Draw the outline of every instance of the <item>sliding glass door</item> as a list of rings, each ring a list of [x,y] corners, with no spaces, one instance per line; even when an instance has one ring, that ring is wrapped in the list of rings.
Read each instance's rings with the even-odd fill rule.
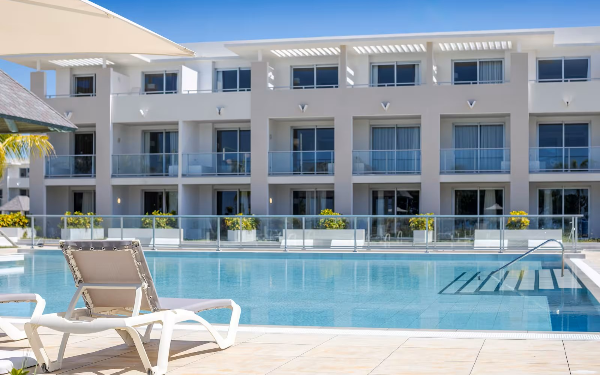
[[[419,213],[420,195],[420,191],[416,190],[374,190],[371,194],[371,209],[372,215],[377,216],[371,220],[371,239],[377,241],[385,241],[393,239],[400,239],[404,237],[411,237],[412,232],[409,227],[409,223],[408,218],[396,218],[395,216],[417,215]],[[392,216],[389,218],[384,218],[380,216]]]
[[[373,126],[371,129],[371,164],[373,172],[378,173],[408,173],[420,171],[420,126]]]
[[[96,213],[95,206],[95,191],[73,191],[73,212],[80,212],[84,214],[92,213]]]
[[[95,174],[94,167],[95,141],[94,138],[94,133],[75,133],[74,146],[74,169],[73,174],[76,175],[92,176]]]
[[[590,168],[589,159],[589,124],[585,123],[557,123],[553,124],[539,124],[538,129],[538,151],[539,171],[554,172],[585,170]]]
[[[217,150],[216,160],[217,173],[222,174],[242,174],[250,172],[250,163],[249,163],[251,147],[250,144],[250,130],[235,129],[233,130],[217,130],[216,148]]]
[[[333,165],[334,161],[333,157],[334,147],[334,128],[329,128],[313,127],[311,128],[299,128],[293,129],[292,143],[293,153],[293,173],[308,174],[328,174],[333,173]]]
[[[538,211],[539,215],[583,215],[583,217],[577,219],[577,229],[579,237],[587,238],[589,234],[589,189],[567,188],[545,188],[538,190]],[[563,229],[563,235],[568,236],[572,228],[572,218],[553,218],[548,217],[539,219],[539,229]]]
[[[454,137],[455,153],[454,164],[456,172],[480,172],[499,171],[503,170],[502,165],[504,158],[504,124],[472,124],[458,125],[454,125]]]
[[[177,171],[178,159],[177,155],[171,155],[178,153],[178,131],[148,131],[144,133],[144,150],[147,167],[147,174],[154,175],[177,175]]]
[[[334,210],[334,190],[300,190],[292,192],[292,209],[293,215],[319,215],[322,210],[327,209]]]
[[[144,211],[143,214],[151,215],[153,211],[158,211],[162,213],[172,213],[176,215],[178,211],[178,191],[162,190],[157,191],[144,191],[143,196],[144,197],[143,206]]]
[[[457,230],[463,234],[458,237],[472,237],[474,229],[500,229],[500,220],[496,218],[479,218],[476,216],[503,215],[504,211],[504,189],[456,189],[454,192],[454,215],[458,216],[463,215],[472,217],[461,219],[456,219],[455,225]]]

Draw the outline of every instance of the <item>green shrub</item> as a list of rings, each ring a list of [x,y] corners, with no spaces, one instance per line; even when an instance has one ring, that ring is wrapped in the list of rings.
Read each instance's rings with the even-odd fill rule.
[[[171,229],[177,227],[177,218],[161,217],[155,217],[155,228],[160,229]],[[153,217],[147,218],[142,218],[142,228],[153,228]],[[158,210],[156,210],[151,213],[151,216],[172,216],[176,214],[174,211],[167,213],[163,213]],[[150,215],[147,212],[146,215]]]
[[[432,218],[418,218],[414,217],[409,219],[409,224],[410,228],[414,231],[419,230],[428,230],[432,231],[434,228],[434,219]],[[433,213],[429,213],[425,214],[419,214],[416,216],[426,216],[433,215]]]
[[[65,228],[65,219],[66,221],[66,228],[73,229],[91,229],[92,218],[88,217],[84,217],[84,215],[92,216],[96,215],[92,212],[86,214],[76,211],[72,214],[69,211],[65,212],[65,217],[61,218],[60,228]],[[93,224],[95,228],[101,227],[103,220],[101,217],[93,217]]]
[[[258,219],[252,217],[252,215],[246,216],[241,213],[236,215],[236,217],[226,217],[224,218],[226,226],[227,226],[228,230],[240,230],[240,217],[242,217],[241,221],[243,230],[254,230],[258,227],[259,221]]]
[[[319,228],[324,229],[346,229],[349,225],[347,219],[341,218],[337,219],[337,218],[330,217],[328,218],[320,219],[318,225]],[[325,209],[320,212],[320,215],[329,216],[336,216],[341,214],[334,212],[330,209]]]
[[[28,226],[29,220],[20,212],[16,212],[8,214],[0,215],[0,227],[20,228],[24,228]]]
[[[521,216],[528,216],[527,212],[523,211],[511,211],[510,214],[514,217],[510,217],[507,221],[506,229],[511,229],[517,229],[515,230],[527,229],[530,224],[530,220],[526,217],[518,217]]]

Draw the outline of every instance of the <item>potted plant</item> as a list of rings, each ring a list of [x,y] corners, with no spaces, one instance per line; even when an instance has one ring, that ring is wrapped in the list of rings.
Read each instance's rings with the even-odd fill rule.
[[[228,228],[227,237],[228,241],[239,242],[252,242],[256,241],[256,230],[259,224],[259,220],[251,216],[246,216],[241,213],[233,217],[224,217],[226,227]]]
[[[525,247],[532,248],[540,245],[547,240],[552,239],[562,242],[562,229],[529,229],[530,221],[527,217],[527,212],[523,211],[511,211],[510,214],[512,216],[508,218],[505,231],[504,236],[509,246],[518,247]],[[560,246],[554,242],[542,246],[545,248],[555,248]],[[540,218],[538,220],[542,221],[544,219]]]
[[[341,215],[330,209],[325,209],[321,211],[319,216],[325,216],[324,218],[320,218],[313,229],[307,226],[304,233],[302,229],[287,229],[285,239],[287,243],[283,243],[285,238],[281,237],[281,246],[300,247],[304,246],[307,247],[324,248],[333,247],[353,247],[355,243],[355,234],[356,236],[356,246],[363,246],[365,241],[365,229],[350,229],[350,222],[344,217],[336,218]]]
[[[151,213],[147,213],[141,220],[141,227],[118,228],[109,228],[108,233],[109,238],[120,239],[139,239],[143,245],[153,245],[157,244],[168,245],[178,245],[183,239],[183,230],[178,227],[178,219],[171,216],[176,215],[175,211],[164,213],[158,210],[156,210]]]
[[[10,238],[14,242],[21,238],[27,238],[31,236],[31,228],[28,227],[30,223],[28,218],[20,212],[15,212],[8,214],[0,215],[0,227],[6,236]]]
[[[409,225],[413,233],[413,243],[428,243],[433,242],[434,232],[434,218],[418,217],[413,217],[409,219]],[[425,214],[419,214],[416,216],[426,216],[433,215],[433,213],[429,213]]]
[[[104,230],[102,226],[103,219],[100,217],[89,217],[96,215],[92,212],[87,213],[85,214],[76,210],[73,214],[71,212],[67,211],[61,219],[59,227],[61,230],[61,239],[68,240],[104,239]],[[92,222],[93,224],[93,231],[92,228]]]

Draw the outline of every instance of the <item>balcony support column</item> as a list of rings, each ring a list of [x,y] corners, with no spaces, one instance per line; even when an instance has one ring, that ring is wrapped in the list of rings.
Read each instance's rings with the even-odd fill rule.
[[[353,193],[352,172],[353,124],[353,119],[351,115],[345,114],[337,114],[334,119],[334,147],[335,151],[334,160],[334,207],[336,212],[348,215],[353,213]]]
[[[421,154],[421,184],[420,213],[429,213],[440,214],[440,192],[441,188],[440,181],[440,114],[428,111],[422,114],[421,119],[421,148],[423,151]]]
[[[268,112],[270,108],[267,98],[269,65],[266,61],[252,62],[251,71],[251,177],[251,205],[253,214],[261,215],[265,215],[269,214],[268,156],[269,148],[269,121]]]
[[[349,72],[348,73],[347,52],[347,45],[340,45],[339,65],[338,72],[338,84],[340,89],[347,89],[347,83]]]
[[[45,171],[45,159],[40,157],[30,159],[30,175],[29,179],[30,199],[30,213],[33,214],[44,215],[47,213],[46,208],[46,200]],[[30,72],[30,81],[31,91],[43,100],[45,100],[46,94],[46,72],[42,71]],[[9,189],[7,185],[4,203],[9,200]],[[41,226],[43,221],[39,218],[40,222],[35,224]]]
[[[528,55],[525,53],[511,53],[511,76],[509,85],[515,87],[513,96],[510,100],[513,102],[512,109],[510,113],[510,156],[511,160],[510,167],[510,211],[518,210],[529,212],[529,129],[528,64]],[[509,213],[506,209],[505,214]]]
[[[113,129],[112,116],[112,100],[111,96],[112,90],[112,68],[106,68],[97,70],[96,77],[96,87],[97,105],[104,109],[98,112],[99,116],[96,125],[95,134],[96,140],[96,155],[95,159],[96,165],[96,190],[95,194],[96,198],[96,213],[102,215],[110,215],[113,211],[113,205],[116,206],[117,202],[113,202],[113,191],[111,181],[111,169],[113,149],[112,140]]]

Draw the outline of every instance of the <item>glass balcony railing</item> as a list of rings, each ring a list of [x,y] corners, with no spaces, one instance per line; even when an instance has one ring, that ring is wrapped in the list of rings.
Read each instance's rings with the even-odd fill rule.
[[[185,176],[220,176],[237,175],[249,176],[251,172],[251,152],[228,152],[224,153],[209,153],[183,154],[183,167],[182,174]]]
[[[353,151],[353,175],[384,174],[420,174],[421,170],[421,150],[370,150],[368,151]]]
[[[151,176],[178,177],[178,154],[165,154],[157,153],[155,154],[142,154],[120,155],[113,155],[112,160],[112,175],[115,177],[140,177]]]
[[[510,173],[510,149],[506,148],[480,148],[476,149],[440,149],[440,171],[445,174],[462,173],[468,174],[471,173]]]
[[[531,173],[571,172],[600,172],[600,147],[579,147],[559,148],[539,147],[537,148],[530,148],[529,159],[529,168]]]
[[[269,152],[269,175],[291,175],[300,174],[305,175],[309,174],[320,175],[333,175],[334,171],[334,151],[276,151],[274,152]]]
[[[95,177],[95,155],[59,155],[57,156],[52,156],[46,157],[45,176],[47,178],[60,178],[83,177],[89,177],[87,178]]]

